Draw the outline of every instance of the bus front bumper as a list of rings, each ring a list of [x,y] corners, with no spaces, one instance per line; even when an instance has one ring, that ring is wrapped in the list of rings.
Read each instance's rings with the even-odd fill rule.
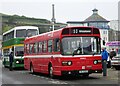
[[[102,70],[75,70],[73,71],[61,71],[61,74],[64,75],[77,75],[75,74],[80,75],[85,74],[98,73],[102,73]]]

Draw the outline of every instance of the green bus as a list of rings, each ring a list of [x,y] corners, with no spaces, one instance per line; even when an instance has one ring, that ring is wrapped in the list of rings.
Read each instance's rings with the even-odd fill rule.
[[[38,35],[39,31],[38,27],[34,26],[18,26],[16,27],[15,27],[8,31],[4,33],[3,34],[2,50],[3,59],[2,59],[4,67],[9,67],[9,55],[12,50],[13,52],[13,58],[14,56],[13,64],[13,68],[24,67],[24,57],[23,59],[24,51],[24,41],[26,37],[35,36],[33,35]]]

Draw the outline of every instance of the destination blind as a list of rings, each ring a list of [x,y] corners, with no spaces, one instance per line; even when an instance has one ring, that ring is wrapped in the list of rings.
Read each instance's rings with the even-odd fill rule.
[[[75,28],[71,30],[71,33],[74,34],[91,34],[92,32],[90,28]]]

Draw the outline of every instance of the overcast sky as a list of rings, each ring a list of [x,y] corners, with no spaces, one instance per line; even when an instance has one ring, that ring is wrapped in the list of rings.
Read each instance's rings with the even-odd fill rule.
[[[57,22],[67,23],[65,22],[69,21],[82,21],[89,17],[91,14],[92,16],[92,11],[95,7],[96,8],[98,9],[98,13],[106,19],[109,20],[117,20],[118,18],[118,1],[120,1],[120,0],[18,0],[1,0],[0,3],[1,4],[0,13],[8,14],[10,15],[14,15],[14,14],[22,16],[23,15],[28,17],[41,18],[51,20],[52,16],[52,4],[55,4],[55,17]]]

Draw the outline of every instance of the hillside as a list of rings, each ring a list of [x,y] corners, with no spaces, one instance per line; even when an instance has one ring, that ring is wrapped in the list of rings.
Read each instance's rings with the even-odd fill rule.
[[[25,25],[38,26],[39,28],[40,33],[46,32],[51,30],[52,24],[49,20],[45,19],[30,18],[30,17],[15,15],[8,15],[0,13],[0,14],[2,17],[2,31],[3,33],[12,28],[16,26],[21,26]],[[59,29],[59,28],[67,26],[65,25],[67,24],[59,23],[55,23],[55,29]]]

